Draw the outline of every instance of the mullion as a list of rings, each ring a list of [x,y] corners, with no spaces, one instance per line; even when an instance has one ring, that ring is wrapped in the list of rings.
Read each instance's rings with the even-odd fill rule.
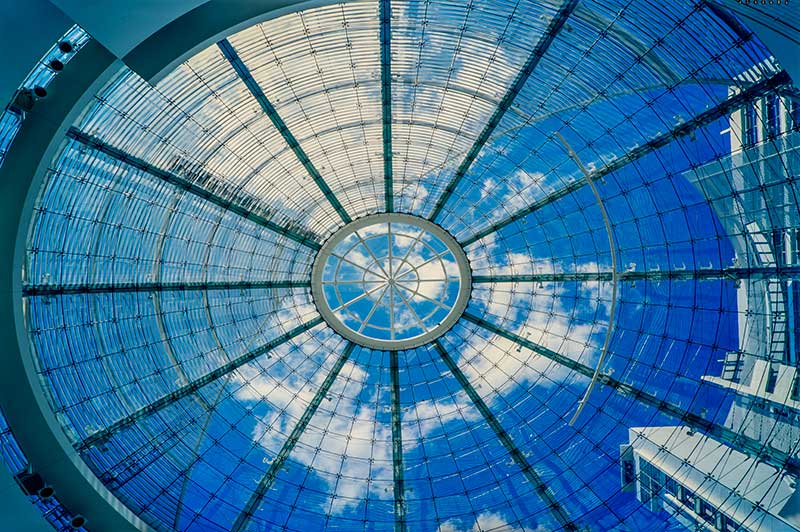
[[[103,141],[81,131],[72,126],[67,133],[67,137],[108,156],[122,163],[142,171],[226,210],[238,215],[289,239],[316,250],[320,249],[321,245],[311,237],[298,232],[291,228],[283,226],[257,213],[250,208],[218,195],[213,192],[178,175],[155,166],[141,159]]]
[[[292,288],[310,288],[311,281],[289,280],[283,281],[261,281],[181,282],[99,283],[52,285],[25,285],[22,289],[22,295],[28,297],[38,296],[42,297],[66,295],[120,293],[161,292],[205,291],[216,290],[246,290]]]
[[[512,105],[514,100],[519,94],[530,77],[537,68],[540,61],[551,45],[578,4],[578,0],[567,0],[555,15],[534,48],[514,81],[500,101],[491,117],[480,133],[443,192],[437,201],[431,214],[428,219],[432,221],[436,220],[459,184],[485,145],[489,140],[505,114]]]
[[[617,280],[621,282],[685,280],[732,280],[753,280],[776,279],[786,280],[800,278],[800,266],[776,266],[774,267],[744,267],[697,269],[633,271],[626,271],[617,273]],[[532,283],[557,282],[603,282],[612,280],[613,274],[609,271],[600,271],[596,272],[562,272],[523,274],[476,275],[472,277],[472,284],[528,282]]]
[[[392,432],[392,447],[394,495],[395,532],[405,532],[407,529],[403,453],[402,430],[402,412],[400,398],[399,357],[398,352],[394,350],[389,353],[390,357],[391,387],[391,394],[392,408],[391,412]]]
[[[579,530],[576,524],[570,517],[563,506],[556,498],[551,490],[521,452],[483,400],[457,365],[439,340],[435,340],[433,344],[436,350],[490,427],[528,480],[535,488],[537,493],[546,505],[556,521],[564,530],[573,531]]]
[[[380,56],[381,66],[381,91],[382,113],[382,130],[383,150],[385,211],[390,213],[394,211],[393,170],[392,147],[392,116],[391,87],[392,83],[391,74],[391,0],[380,0],[380,32],[381,52]]]

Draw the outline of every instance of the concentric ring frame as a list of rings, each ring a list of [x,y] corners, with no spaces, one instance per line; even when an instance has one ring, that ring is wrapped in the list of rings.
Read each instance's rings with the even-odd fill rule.
[[[339,334],[347,339],[370,348],[395,351],[409,349],[423,345],[445,334],[460,318],[466,308],[471,297],[471,270],[468,258],[454,237],[440,226],[420,217],[399,213],[380,213],[360,218],[342,227],[327,240],[315,258],[311,279],[312,295],[316,307],[327,323]],[[346,237],[359,229],[382,223],[401,223],[413,225],[436,236],[449,249],[456,261],[460,276],[459,292],[455,303],[445,319],[432,330],[413,338],[398,340],[379,340],[354,332],[337,318],[325,301],[322,285],[324,268],[328,258],[339,243]]]

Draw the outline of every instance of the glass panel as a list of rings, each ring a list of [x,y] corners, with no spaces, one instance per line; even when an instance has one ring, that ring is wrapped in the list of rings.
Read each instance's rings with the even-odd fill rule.
[[[800,203],[796,89],[763,44],[717,3],[607,2],[392,0],[390,19],[381,21],[381,3],[372,0],[314,7],[263,21],[201,51],[153,86],[125,68],[96,94],[51,160],[26,241],[21,298],[38,374],[64,432],[102,483],[156,529],[190,531],[343,530],[447,532],[581,530],[670,532],[694,528],[788,530],[799,526],[787,509],[794,500],[800,413],[797,390],[800,349]],[[380,24],[390,24],[391,101],[382,101]],[[395,214],[418,220],[416,225],[383,217],[386,155],[392,156]],[[7,111],[0,122],[0,154],[6,154],[23,115]],[[384,153],[383,110],[391,106],[391,154]],[[3,455],[20,467],[25,458],[9,443]],[[43,63],[30,83],[45,83],[51,74]],[[364,230],[353,232],[342,220],[350,217]],[[410,342],[399,346],[369,343],[376,340]]]

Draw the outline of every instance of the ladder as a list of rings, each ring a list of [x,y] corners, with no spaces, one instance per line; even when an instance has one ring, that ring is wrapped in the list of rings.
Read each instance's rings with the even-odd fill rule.
[[[783,362],[786,354],[788,327],[786,299],[786,293],[782,280],[775,278],[768,278],[766,282],[767,307],[769,312],[767,323],[769,339],[769,345],[766,357],[769,361]],[[780,253],[780,249],[774,249],[772,236],[770,232],[767,233],[760,231],[757,222],[750,222],[746,227],[754,247],[756,257],[761,267],[777,267],[777,257]]]

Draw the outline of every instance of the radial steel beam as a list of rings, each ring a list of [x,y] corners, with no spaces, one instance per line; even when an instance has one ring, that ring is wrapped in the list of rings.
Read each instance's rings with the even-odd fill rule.
[[[577,5],[579,0],[566,0],[549,24],[512,84],[502,98],[494,112],[466,155],[435,205],[428,220],[435,221],[467,172],[516,98],[548,49]]]
[[[288,288],[310,288],[310,280],[287,280],[283,281],[237,281],[223,282],[163,282],[119,283],[76,284],[56,285],[23,285],[23,296],[29,297],[38,296],[54,296],[83,294],[157,292],[211,291],[216,290],[242,290]]]
[[[251,519],[260,506],[265,495],[272,485],[281,469],[310,422],[324,397],[328,394],[332,385],[354,349],[355,344],[348,341],[347,345],[320,387],[317,391],[298,422],[263,476],[244,508],[235,521],[230,532],[241,532],[245,530]]]
[[[313,239],[294,230],[280,225],[258,214],[249,208],[222,197],[178,175],[155,166],[116,147],[110,145],[99,139],[85,133],[72,126],[67,133],[67,137],[76,141],[83,145],[106,155],[118,161],[145,172],[157,178],[224,209],[240,216],[287,238],[316,250],[320,249],[321,245]]]
[[[714,107],[679,125],[668,132],[657,136],[591,173],[591,179],[596,182],[676,140],[689,135],[698,129],[732,113],[756,99],[791,83],[791,79],[786,71],[782,71],[755,84],[723,101]],[[480,231],[460,242],[462,246],[466,247],[489,235],[588,185],[586,178],[581,177],[564,187]]]
[[[778,469],[782,469],[795,476],[800,475],[800,459],[780,450],[770,447],[758,440],[732,430],[691,412],[682,407],[670,403],[631,385],[618,380],[606,374],[600,374],[597,381],[621,394],[680,421],[684,425],[703,432],[724,443]],[[532,351],[533,352],[591,379],[594,373],[594,369],[509,331],[466,311],[463,316],[466,320]]]
[[[800,279],[800,266],[783,267],[724,268],[720,269],[716,268],[695,270],[659,270],[618,272],[618,280],[627,282],[646,281],[687,280],[748,280],[771,279]],[[542,282],[594,282],[611,281],[613,274],[607,270],[597,272],[563,272],[528,274],[477,275],[472,277],[472,284],[529,282],[533,283]]]
[[[287,126],[252,75],[249,69],[241,59],[233,46],[226,38],[217,43],[219,48],[234,70],[259,104],[264,112],[289,146],[315,183],[340,217],[344,223],[350,223],[352,220],[340,202],[316,168]]]
[[[535,488],[535,490],[555,519],[564,530],[577,531],[579,527],[569,516],[566,510],[543,480],[516,445],[497,419],[443,346],[438,339],[433,342],[435,348],[443,360],[498,438],[527,479]]]
[[[393,476],[395,524],[395,532],[407,532],[406,513],[403,450],[402,436],[400,391],[399,374],[399,355],[397,350],[390,351],[391,389],[392,412],[391,410],[392,434]]]
[[[392,152],[392,130],[391,87],[392,82],[391,75],[391,0],[380,0],[380,31],[381,53],[381,82],[383,150],[384,172],[385,204],[386,212],[394,212]]]
[[[283,334],[264,345],[254,350],[244,354],[214,370],[124,417],[118,420],[107,427],[92,434],[74,447],[77,451],[82,452],[106,440],[116,432],[132,425],[139,420],[155,413],[196,392],[207,385],[265,354],[288,341],[322,323],[322,318],[317,317]]]

